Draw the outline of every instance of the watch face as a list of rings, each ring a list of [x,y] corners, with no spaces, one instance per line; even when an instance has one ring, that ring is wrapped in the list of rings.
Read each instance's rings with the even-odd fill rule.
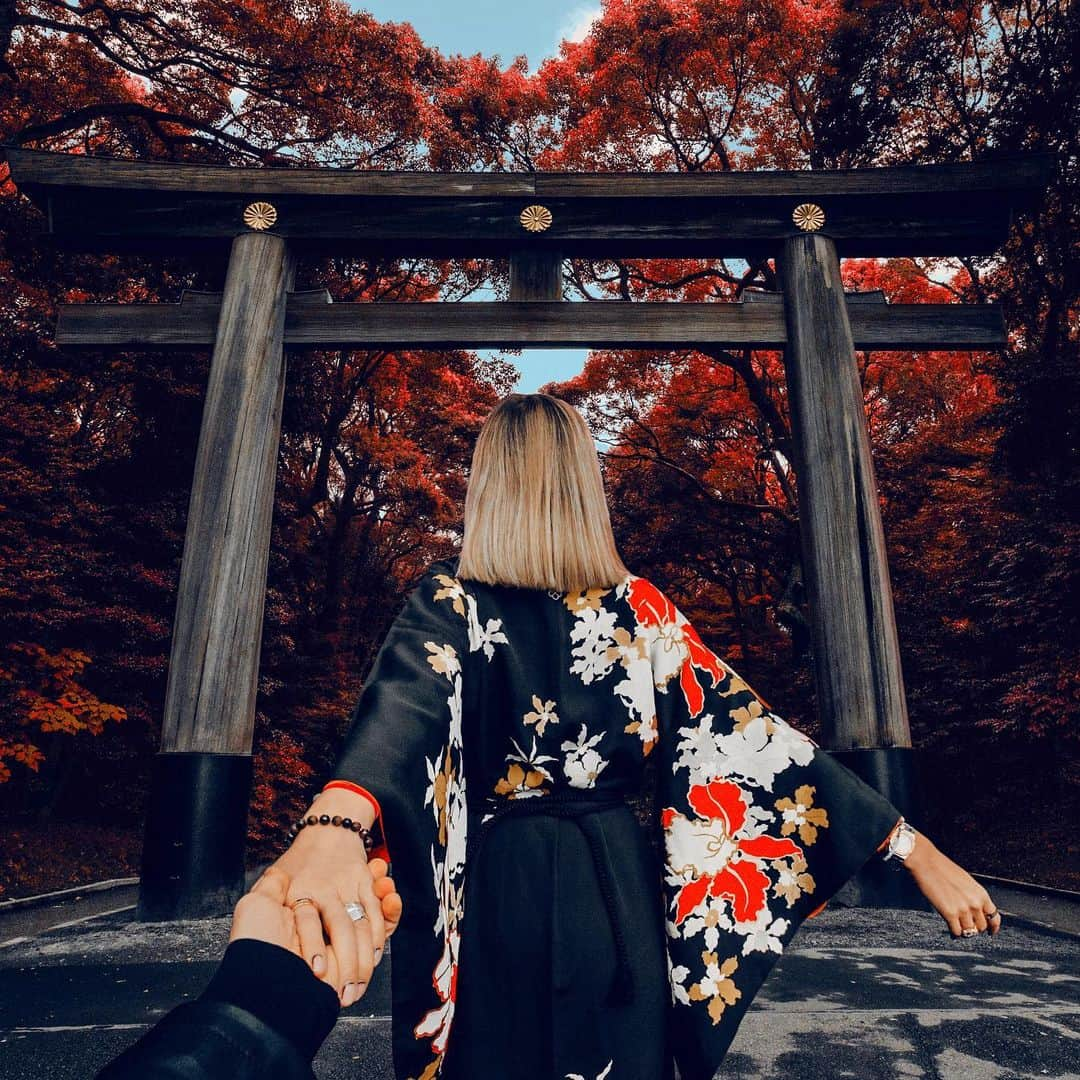
[[[894,852],[899,858],[904,859],[910,855],[914,847],[915,840],[915,836],[914,832],[907,829],[900,829],[897,834],[892,845]]]

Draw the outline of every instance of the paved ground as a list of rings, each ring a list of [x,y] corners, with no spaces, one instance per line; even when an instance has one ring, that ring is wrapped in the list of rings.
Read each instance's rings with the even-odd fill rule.
[[[920,912],[835,909],[805,923],[754,1004],[719,1076],[760,1080],[931,1078],[938,1080],[1022,1080],[1039,1077],[1080,1077],[1080,938],[1013,923],[997,937],[953,942],[936,915]],[[130,909],[37,933],[0,948],[0,1075],[6,1080],[84,1080],[171,1007],[200,993],[227,941],[229,919],[149,925],[132,922]],[[369,994],[347,1010],[315,1061],[319,1080],[390,1080],[388,961],[381,965]]]

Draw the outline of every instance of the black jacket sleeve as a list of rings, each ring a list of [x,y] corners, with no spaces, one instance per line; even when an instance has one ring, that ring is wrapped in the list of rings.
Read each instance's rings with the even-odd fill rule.
[[[285,948],[252,938],[236,938],[227,946],[221,964],[198,999],[177,1005],[135,1043],[97,1073],[95,1080],[284,1080],[312,1080],[311,1061],[336,1022],[340,1008],[334,989],[317,977],[302,959]]]

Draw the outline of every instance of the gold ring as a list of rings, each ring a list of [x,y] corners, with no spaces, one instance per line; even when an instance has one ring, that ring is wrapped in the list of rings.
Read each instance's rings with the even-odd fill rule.
[[[313,898],[307,897],[301,897],[293,902],[290,906],[293,910],[300,905],[306,903],[314,904],[315,902]]]

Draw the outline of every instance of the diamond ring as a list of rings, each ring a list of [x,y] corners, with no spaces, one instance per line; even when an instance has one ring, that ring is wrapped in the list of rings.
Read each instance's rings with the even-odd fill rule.
[[[349,902],[344,905],[345,909],[349,916],[354,921],[359,921],[367,918],[366,913],[362,906],[354,902]]]

